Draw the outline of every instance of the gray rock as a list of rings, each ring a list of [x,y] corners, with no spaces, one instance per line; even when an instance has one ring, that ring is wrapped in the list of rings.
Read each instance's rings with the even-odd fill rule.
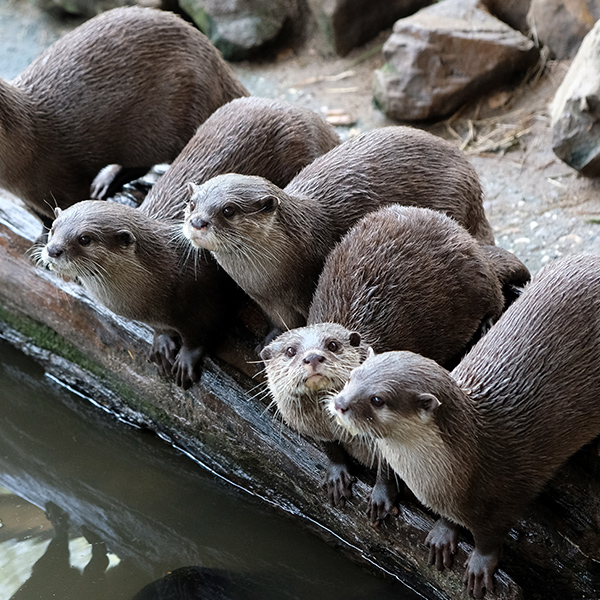
[[[482,3],[490,13],[513,28],[518,30],[527,35],[529,32],[529,26],[527,22],[527,15],[531,4],[531,0],[482,0]]]
[[[179,0],[179,5],[193,20],[198,27],[205,33],[228,60],[242,60],[251,56],[266,44],[274,40],[282,31],[285,25],[293,23],[296,29],[301,29],[307,12],[299,10],[303,0]]]
[[[552,147],[556,155],[566,163],[586,176],[600,176],[600,22],[598,22],[585,38],[563,81],[557,91],[550,107],[552,134]]]
[[[398,120],[423,120],[438,119],[453,113],[463,104],[477,95],[506,82],[535,63],[540,56],[532,41],[491,15],[480,6],[478,0],[444,0],[395,23],[392,36],[384,44],[383,52],[386,60],[384,67],[375,72],[374,97],[376,103],[388,117]]]
[[[52,11],[57,9],[70,14],[86,17],[93,17],[105,11],[119,7],[136,5],[155,8],[164,8],[168,9],[170,7],[162,0],[36,0],[35,3],[44,10]]]
[[[531,4],[527,19],[531,30],[540,41],[550,49],[551,56],[560,60],[574,57],[585,35],[589,32],[600,17],[600,0],[571,0],[567,2],[563,0],[531,0]]]
[[[373,38],[381,31],[392,26],[396,20],[409,15],[426,6],[430,5],[435,0],[308,0],[311,9],[316,19],[319,29],[326,39],[329,46],[340,56],[344,56],[352,49],[365,43]]]

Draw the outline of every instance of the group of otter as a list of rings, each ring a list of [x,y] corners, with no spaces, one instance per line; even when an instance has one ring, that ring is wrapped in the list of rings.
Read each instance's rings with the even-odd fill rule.
[[[327,479],[330,500],[339,505],[352,495],[348,456],[379,469],[368,512],[375,523],[394,510],[397,475],[424,505],[441,516],[426,540],[431,561],[440,569],[451,567],[460,525],[471,531],[476,545],[466,565],[465,583],[476,598],[491,590],[504,538],[527,504],[571,454],[600,433],[599,386],[600,258],[585,255],[550,264],[529,284],[529,271],[514,255],[494,245],[493,231],[484,213],[478,174],[457,148],[432,134],[399,125],[373,130],[341,143],[334,129],[312,111],[281,102],[251,97],[205,36],[175,15],[152,9],[119,8],[92,19],[51,46],[13,82],[0,82],[0,185],[21,198],[48,226],[47,243],[36,250],[40,263],[81,283],[94,297],[118,314],[145,322],[156,330],[151,359],[185,389],[197,382],[202,356],[248,296],[261,308],[272,327],[261,352],[269,388],[279,412],[290,426],[322,443],[330,460]],[[91,186],[100,194],[162,162],[173,163],[138,208],[89,197]],[[116,181],[93,182],[98,171],[111,163]]]

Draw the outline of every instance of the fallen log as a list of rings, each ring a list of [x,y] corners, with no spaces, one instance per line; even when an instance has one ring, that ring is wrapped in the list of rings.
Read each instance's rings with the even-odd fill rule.
[[[27,255],[40,230],[36,220],[8,198],[0,197],[0,335],[38,360],[55,378],[126,420],[156,432],[205,467],[296,520],[375,573],[400,579],[428,598],[448,600],[465,597],[462,578],[464,560],[472,547],[465,535],[453,570],[440,573],[428,565],[424,539],[435,518],[409,497],[401,501],[400,514],[378,529],[371,527],[365,515],[372,476],[359,472],[352,501],[343,509],[329,506],[322,484],[326,458],[318,446],[288,428],[273,414],[261,383],[254,377],[259,369],[252,349],[256,340],[249,330],[238,324],[231,334],[225,334],[215,355],[204,358],[201,382],[186,392],[161,376],[146,358],[153,338],[147,327],[119,317],[89,299],[81,287],[33,264]],[[512,531],[505,545],[505,555],[496,578],[496,596],[507,599],[527,597],[556,598],[597,597],[600,589],[600,464],[593,448],[586,448],[559,473],[548,490]]]

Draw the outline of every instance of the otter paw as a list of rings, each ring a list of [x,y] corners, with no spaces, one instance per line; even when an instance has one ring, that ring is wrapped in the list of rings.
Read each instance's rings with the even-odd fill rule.
[[[485,555],[480,553],[476,548],[469,556],[465,563],[466,570],[463,578],[463,582],[467,587],[468,594],[475,598],[483,598],[486,591],[493,593],[494,588],[493,579],[493,575],[499,561],[499,553],[495,552]]]
[[[155,363],[163,375],[169,375],[171,372],[180,348],[179,342],[174,338],[166,334],[155,335],[152,348],[149,359],[154,363]]]
[[[176,384],[186,390],[198,382],[200,377],[199,372],[199,364],[204,352],[201,347],[192,349],[182,346],[172,367],[172,373],[175,377]]]
[[[452,568],[454,555],[457,551],[458,531],[457,527],[452,523],[440,517],[427,536],[425,542],[429,549],[429,555],[428,562],[436,567],[440,572],[445,568]]]
[[[352,495],[351,486],[354,481],[354,477],[350,475],[346,464],[330,464],[327,470],[326,481],[327,490],[330,503],[334,506],[344,506],[346,502]]]
[[[398,494],[397,487],[393,481],[383,482],[378,481],[372,489],[367,510],[367,515],[372,525],[376,527],[390,514],[396,516],[400,513],[395,505],[396,498]]]

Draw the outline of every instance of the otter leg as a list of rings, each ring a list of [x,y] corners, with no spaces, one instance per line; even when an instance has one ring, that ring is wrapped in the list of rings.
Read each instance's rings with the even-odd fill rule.
[[[165,333],[161,334],[155,333],[151,352],[149,357],[151,361],[155,363],[164,376],[171,374],[178,353],[181,347],[181,343],[178,338]]]
[[[376,482],[371,492],[367,511],[367,515],[373,525],[376,526],[390,514],[398,515],[398,510],[395,505],[395,501],[398,494],[398,488],[394,474],[386,460],[379,458],[378,465]]]
[[[466,570],[463,578],[463,582],[467,587],[468,594],[476,598],[483,598],[486,591],[493,593],[494,587],[493,576],[501,556],[502,541],[505,535],[498,536],[499,541],[489,541],[489,536],[483,541],[474,534],[475,548],[468,557],[465,563]]]
[[[150,169],[150,167],[124,167],[114,164],[103,168],[96,176],[93,181],[90,188],[91,198],[101,200],[112,197],[127,183],[145,175]]]
[[[458,528],[455,524],[441,517],[435,524],[427,536],[425,542],[429,549],[429,556],[428,563],[434,565],[440,572],[445,568],[451,568],[453,563],[453,556],[457,553]]]
[[[204,346],[190,346],[183,344],[172,367],[172,373],[175,377],[177,385],[181,386],[184,390],[188,389],[200,380],[200,361],[205,352]]]
[[[339,442],[333,441],[331,442],[324,442],[323,446],[329,460],[329,463],[326,474],[326,485],[329,499],[332,505],[337,506],[344,506],[346,502],[352,495],[351,486],[355,478],[350,474],[347,454]]]

